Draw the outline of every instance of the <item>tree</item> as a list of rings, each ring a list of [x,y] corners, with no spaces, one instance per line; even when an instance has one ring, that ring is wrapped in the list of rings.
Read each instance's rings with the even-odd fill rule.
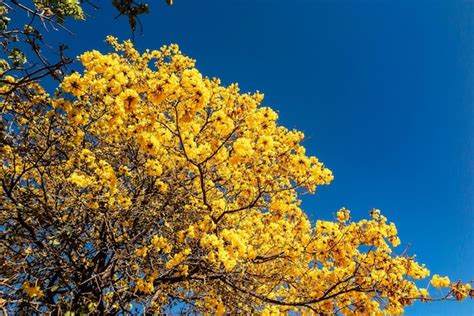
[[[7,311],[67,313],[71,312],[120,313],[163,312],[179,309],[186,312],[245,313],[274,314],[293,310],[317,314],[341,313],[345,314],[398,313],[416,300],[463,299],[474,294],[470,283],[452,282],[448,278],[434,275],[430,282],[433,287],[446,289],[444,297],[431,297],[427,288],[420,287],[416,281],[428,277],[429,271],[403,250],[398,256],[393,249],[400,243],[395,225],[374,209],[367,220],[351,221],[350,210],[341,208],[333,221],[318,221],[312,225],[300,207],[300,193],[314,193],[317,186],[331,183],[332,173],[316,157],[308,156],[301,143],[304,134],[278,125],[276,111],[260,105],[264,95],[240,93],[238,85],[222,86],[218,79],[204,78],[194,66],[194,60],[183,55],[175,44],[140,54],[129,41],[120,43],[110,36],[113,52],[106,54],[90,50],[79,57],[85,71],[67,76],[52,97],[35,81],[7,93],[0,105],[3,120],[1,162],[2,206],[1,210],[2,306]],[[7,81],[14,84],[15,78],[8,76]]]

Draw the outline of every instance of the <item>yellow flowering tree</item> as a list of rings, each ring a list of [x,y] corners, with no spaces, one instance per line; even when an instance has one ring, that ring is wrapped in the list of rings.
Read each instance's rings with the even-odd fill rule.
[[[115,51],[107,54],[91,51],[79,56],[85,71],[67,76],[52,97],[35,82],[8,93],[0,104],[2,121],[1,152],[1,242],[2,264],[0,305],[7,311],[54,313],[76,312],[121,313],[164,312],[179,309],[187,312],[260,314],[267,315],[297,311],[307,314],[398,314],[416,300],[461,299],[474,295],[470,286],[435,275],[431,281],[432,286],[445,289],[443,297],[430,297],[428,280],[421,288],[416,281],[430,276],[427,268],[402,251],[392,251],[400,243],[396,228],[377,210],[371,210],[369,219],[352,222],[350,211],[343,208],[335,214],[335,220],[312,223],[301,209],[299,195],[303,192],[315,193],[317,186],[331,183],[333,175],[316,157],[308,155],[302,145],[303,133],[277,125],[277,112],[260,105],[264,95],[241,93],[236,83],[224,88],[217,79],[204,78],[195,67],[195,61],[181,53],[176,45],[165,46],[158,51],[137,52],[130,42],[119,43],[113,38],[107,38]]]

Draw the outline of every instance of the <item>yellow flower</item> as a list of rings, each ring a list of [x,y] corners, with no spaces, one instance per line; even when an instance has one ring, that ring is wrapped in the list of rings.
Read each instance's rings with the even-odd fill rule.
[[[256,145],[256,148],[261,151],[266,152],[267,152],[274,148],[273,147],[274,142],[272,137],[267,135],[264,135],[259,138]]]
[[[424,298],[425,298],[429,297],[429,293],[427,289],[422,288],[418,291],[420,292],[420,296]]]
[[[438,276],[440,275],[435,274],[432,278],[431,280],[431,284],[436,288],[447,287],[450,285],[450,280],[447,276],[443,277]]]
[[[148,92],[147,96],[150,101],[155,105],[157,105],[161,103],[166,97],[166,95],[164,89],[165,85],[163,82],[153,81],[150,84],[150,89]]]
[[[160,141],[157,136],[153,133],[143,132],[144,133],[140,133],[137,137],[137,141],[143,150],[147,153],[151,155],[157,155],[159,151],[161,146]]]
[[[68,181],[73,184],[79,187],[79,188],[83,188],[87,187],[91,185],[93,181],[90,177],[86,176],[75,171],[69,176]]]
[[[253,150],[251,142],[251,140],[247,138],[239,138],[234,142],[233,147],[237,155],[243,157],[249,156],[253,154]]]
[[[370,212],[371,217],[376,220],[380,219],[380,215],[381,213],[379,209],[372,209]]]
[[[122,87],[120,83],[116,80],[114,79],[110,81],[109,82],[107,86],[107,91],[113,95],[117,95],[118,94],[122,91]]]
[[[165,248],[168,244],[165,238],[154,235],[151,241],[152,245],[153,245],[154,251],[158,252]]]
[[[78,73],[74,73],[70,75],[66,77],[65,77],[61,85],[62,88],[64,92],[68,92],[78,97],[84,95],[86,91],[85,92],[85,87],[84,83],[82,79]]]
[[[94,202],[89,203],[88,206],[89,208],[93,209],[97,209],[99,208],[99,204],[98,203],[94,201]]]
[[[344,208],[342,208],[336,213],[337,217],[337,220],[342,223],[347,222],[350,218],[350,211]]]
[[[134,112],[136,110],[140,100],[140,98],[138,94],[135,90],[129,89],[128,89],[121,93],[120,92],[119,98],[122,102],[124,109],[126,113]]]
[[[28,282],[24,282],[22,286],[23,291],[31,298],[37,297],[38,298],[39,298],[45,295],[44,294],[40,287],[37,285],[36,284],[34,285]]]
[[[148,281],[148,282],[141,278],[139,278],[136,282],[135,288],[137,290],[147,294],[150,293],[152,293],[154,289],[153,281],[152,280]]]
[[[393,247],[398,247],[396,246],[400,245],[401,241],[399,237],[395,236],[390,236],[388,239],[391,243]]]
[[[137,248],[135,251],[135,255],[139,257],[146,257],[147,255],[148,250],[147,246],[142,246],[144,247]]]
[[[145,168],[147,172],[150,176],[160,176],[162,173],[162,167],[160,163],[156,160],[148,160],[145,164]]]

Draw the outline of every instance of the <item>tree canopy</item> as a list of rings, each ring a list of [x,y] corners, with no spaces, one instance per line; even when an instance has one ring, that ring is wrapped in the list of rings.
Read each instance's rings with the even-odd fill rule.
[[[429,277],[430,271],[405,251],[395,249],[400,243],[396,227],[375,208],[368,219],[353,221],[349,210],[341,208],[332,220],[311,222],[300,207],[302,193],[315,193],[317,186],[329,184],[333,178],[331,171],[302,147],[303,133],[279,125],[276,111],[262,105],[263,94],[240,92],[237,84],[223,86],[217,78],[205,78],[195,67],[195,61],[181,53],[177,45],[164,46],[159,50],[138,52],[129,40],[122,43],[109,36],[112,52],[89,51],[78,57],[85,70],[65,77],[57,91],[51,96],[35,81],[8,91],[7,84],[2,87],[5,97],[1,100],[2,132],[1,167],[2,201],[1,213],[2,293],[1,304],[5,310],[29,312],[165,313],[173,310],[201,313],[259,313],[266,315],[297,311],[307,314],[399,314],[416,300],[427,301],[447,299],[462,300],[474,294],[469,283],[454,282],[436,274],[422,287],[418,281]],[[430,295],[430,287],[444,288],[444,296]],[[14,84],[17,79],[6,75],[4,81]]]

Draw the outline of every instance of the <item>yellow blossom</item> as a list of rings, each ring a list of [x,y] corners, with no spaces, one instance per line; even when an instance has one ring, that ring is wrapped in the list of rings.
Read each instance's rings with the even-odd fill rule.
[[[342,223],[347,222],[350,218],[350,211],[344,208],[341,208],[337,213],[337,220]]]
[[[87,187],[92,184],[93,180],[89,177],[85,175],[81,174],[77,172],[73,172],[69,177],[68,180],[73,184],[79,187],[79,188],[83,188]]]
[[[447,287],[450,285],[450,280],[447,276],[443,277],[438,276],[440,275],[435,274],[432,278],[431,280],[431,284],[436,288]]]
[[[158,161],[154,160],[149,160],[145,163],[145,167],[147,171],[147,173],[151,176],[160,176],[162,173],[162,169],[161,165]]]
[[[23,291],[31,298],[35,298],[35,297],[39,298],[43,296],[44,296],[44,294],[40,287],[36,284],[32,284],[29,282],[24,282],[22,286]]]

